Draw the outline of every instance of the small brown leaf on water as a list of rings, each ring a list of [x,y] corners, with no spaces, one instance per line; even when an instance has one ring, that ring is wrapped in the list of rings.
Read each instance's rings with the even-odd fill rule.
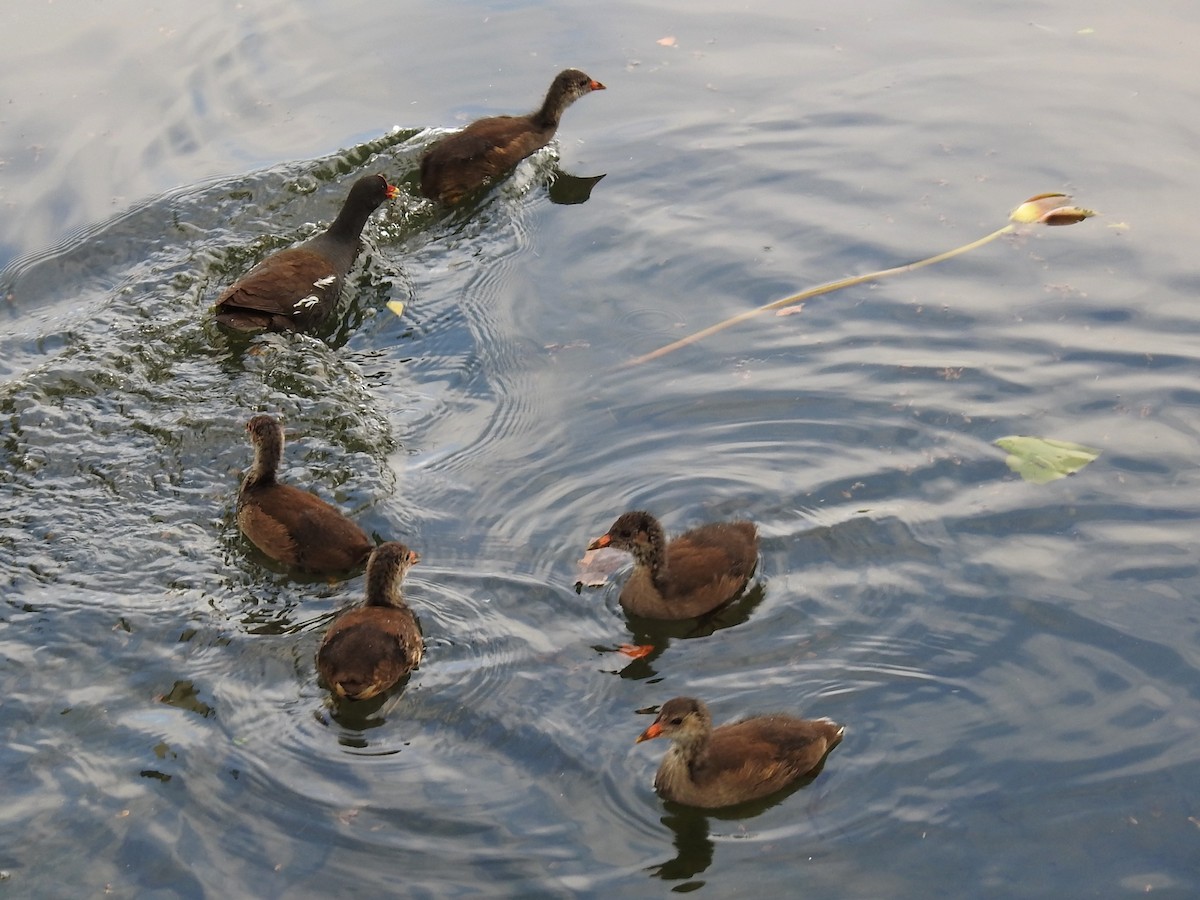
[[[1037,221],[1048,226],[1058,226],[1074,224],[1096,215],[1094,211],[1073,206],[1063,206],[1051,210],[1043,214]]]

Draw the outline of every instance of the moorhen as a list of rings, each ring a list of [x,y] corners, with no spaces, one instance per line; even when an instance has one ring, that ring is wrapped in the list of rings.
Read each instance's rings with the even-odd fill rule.
[[[419,555],[399,542],[386,542],[373,550],[367,565],[365,603],[339,615],[328,629],[316,656],[318,671],[326,684],[338,697],[351,700],[367,700],[387,690],[419,664],[423,654],[423,641],[419,625],[413,613],[401,596],[400,586],[406,571],[419,561]]]
[[[361,247],[361,233],[370,214],[386,200],[395,198],[399,190],[379,174],[359,178],[352,187],[340,213],[326,231],[302,243],[275,253],[260,262],[221,294],[215,305],[217,322],[238,331],[308,331],[319,325],[337,305],[343,283]]]
[[[590,544],[588,550],[611,547],[629,552],[634,556],[634,571],[620,592],[620,604],[627,613],[648,618],[675,620],[697,617],[713,610],[737,596],[747,584],[756,566],[758,551],[757,529],[753,523],[745,521],[707,524],[688,531],[667,543],[662,527],[656,518],[643,510],[622,514],[605,534]]]
[[[359,567],[373,546],[363,531],[334,507],[307,491],[277,482],[277,474],[284,443],[284,432],[279,422],[269,415],[261,414],[250,418],[245,427],[254,448],[254,462],[239,491],[237,506],[237,523],[250,541],[271,559],[307,572],[322,574],[340,572]]]
[[[565,109],[578,98],[592,91],[605,89],[604,85],[578,70],[568,68],[555,77],[540,109],[527,115],[487,117],[473,122],[464,129],[433,144],[423,155],[420,167],[421,193],[427,198],[452,205],[515,166],[522,160],[548,144],[554,136]]]
[[[713,729],[710,714],[703,701],[679,696],[664,703],[656,719],[637,739],[637,743],[665,735],[673,742],[660,765],[653,785],[663,799],[697,807],[712,808],[724,807],[767,796],[817,769],[828,753],[842,740],[845,728],[827,719],[805,720],[781,714],[756,716]]]

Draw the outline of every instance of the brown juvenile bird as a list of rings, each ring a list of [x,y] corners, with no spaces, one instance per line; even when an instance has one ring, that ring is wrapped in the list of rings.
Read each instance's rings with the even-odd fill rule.
[[[413,613],[401,596],[400,586],[407,570],[419,561],[419,555],[399,542],[388,542],[380,545],[373,551],[367,565],[365,603],[339,615],[330,626],[317,653],[317,668],[326,685],[340,698],[355,700],[369,699],[389,689],[420,663],[424,649],[420,627]]]
[[[642,510],[622,514],[606,533],[588,546],[589,550],[611,547],[631,553],[634,558],[634,570],[620,593],[620,604],[627,613],[648,618],[676,620],[697,617],[713,610],[737,596],[747,584],[756,566],[758,553],[757,531],[753,523],[742,521],[707,524],[691,530],[667,543],[661,524],[650,514]]]
[[[724,807],[767,796],[817,769],[828,753],[842,740],[845,728],[827,719],[805,720],[785,715],[759,715],[712,729],[711,716],[704,702],[680,696],[664,703],[655,721],[637,739],[637,743],[665,735],[673,742],[660,764],[653,786],[664,799],[688,805],[709,808]]]
[[[462,130],[435,143],[423,155],[420,168],[421,192],[425,197],[451,205],[458,203],[463,197],[495,179],[550,142],[554,136],[565,109],[578,98],[591,91],[604,90],[605,86],[577,69],[565,69],[555,77],[540,109],[527,115],[489,117],[475,121]]]
[[[308,331],[319,325],[337,305],[345,278],[361,248],[361,233],[369,216],[386,200],[394,198],[399,190],[380,174],[359,178],[352,187],[340,213],[326,231],[302,243],[268,256],[222,293],[215,305],[217,322],[239,331]]]
[[[372,544],[361,529],[336,509],[313,494],[301,489],[277,482],[277,475],[284,444],[283,427],[270,415],[261,414],[250,418],[245,427],[254,449],[254,461],[240,488],[237,505],[237,523],[246,537],[267,556],[277,561],[307,572],[322,574],[346,571],[362,564],[372,549]]]

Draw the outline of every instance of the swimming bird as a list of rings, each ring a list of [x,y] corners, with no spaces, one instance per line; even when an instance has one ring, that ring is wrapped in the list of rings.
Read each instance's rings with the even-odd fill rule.
[[[421,192],[425,197],[451,205],[458,203],[468,194],[496,179],[552,140],[566,108],[581,96],[596,90],[604,90],[605,86],[579,70],[567,68],[555,77],[540,109],[526,115],[488,117],[473,122],[461,131],[441,139],[424,152],[420,166]]]
[[[415,616],[403,599],[400,588],[405,572],[419,561],[419,555],[400,542],[386,542],[375,548],[367,564],[365,603],[339,615],[329,627],[317,653],[317,668],[324,682],[337,697],[352,700],[366,700],[388,690],[420,663],[424,649],[421,631]]]
[[[260,413],[252,417],[244,426],[254,449],[254,461],[240,488],[237,504],[237,522],[245,536],[269,558],[307,572],[325,574],[346,571],[360,566],[372,549],[372,544],[363,531],[339,511],[310,492],[278,482],[277,475],[284,444],[284,431],[277,419]]]
[[[627,613],[648,618],[674,620],[697,617],[713,610],[737,596],[745,588],[757,564],[758,546],[757,531],[753,522],[741,521],[706,524],[686,532],[667,543],[661,523],[645,510],[623,513],[603,536],[590,543],[588,550],[610,547],[631,553],[634,558],[634,571],[620,592],[620,604]]]
[[[654,783],[655,789],[664,799],[692,806],[716,809],[767,796],[818,770],[825,757],[842,739],[846,728],[827,719],[807,720],[781,714],[755,716],[713,729],[709,710],[701,700],[678,696],[664,703],[655,721],[638,736],[636,743],[664,736],[673,742],[660,764]]]
[[[368,175],[354,183],[338,216],[326,231],[295,246],[276,252],[260,262],[222,293],[215,304],[216,321],[237,331],[310,331],[320,325],[336,306],[340,297],[344,280],[361,248],[361,233],[370,215],[385,201],[395,197],[399,191],[381,175]]]

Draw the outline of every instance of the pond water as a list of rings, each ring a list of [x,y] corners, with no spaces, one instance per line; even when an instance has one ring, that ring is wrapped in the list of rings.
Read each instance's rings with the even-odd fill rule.
[[[11,5],[3,21],[0,217],[0,440],[0,769],[0,891],[13,896],[659,896],[672,892],[844,898],[1196,896],[1200,889],[1200,500],[1200,314],[1191,204],[1200,171],[1200,105],[1193,58],[1200,27],[1190,3],[1060,2],[643,3],[223,3],[150,9],[122,2]],[[290,434],[283,475],[347,509],[377,539],[401,538],[422,554],[405,587],[426,633],[427,657],[403,691],[368,707],[333,711],[317,681],[313,653],[332,615],[362,595],[361,576],[338,582],[292,577],[249,548],[233,522],[236,487],[250,456],[242,425],[257,410],[280,415]],[[682,693],[707,699],[718,721],[769,709],[835,718],[847,734],[812,784],[729,815],[664,805],[650,787],[664,742],[633,745],[657,704]],[[587,543],[630,507],[656,511],[670,532],[720,518],[751,517],[763,535],[758,587],[711,623],[649,630],[626,621],[616,601],[621,580],[576,592],[576,563]],[[347,299],[327,334],[230,341],[210,319],[214,296],[256,260],[329,222],[356,176],[382,170],[405,192],[370,221]],[[416,161],[435,136],[483,114],[529,110],[563,66],[577,65],[609,87],[570,108],[557,141],[471,207],[444,215],[415,196]],[[1069,228],[1033,228],[944,263],[809,300],[797,315],[759,317],[654,362],[622,363],[716,321],[821,282],[916,260],[991,233],[1027,195],[1062,190],[1103,214]],[[1075,441],[1102,453],[1076,476],[1038,485],[1019,479],[992,441],[1018,433]],[[655,643],[651,656],[633,662],[613,650],[631,639]],[[571,197],[569,176],[605,178]]]

